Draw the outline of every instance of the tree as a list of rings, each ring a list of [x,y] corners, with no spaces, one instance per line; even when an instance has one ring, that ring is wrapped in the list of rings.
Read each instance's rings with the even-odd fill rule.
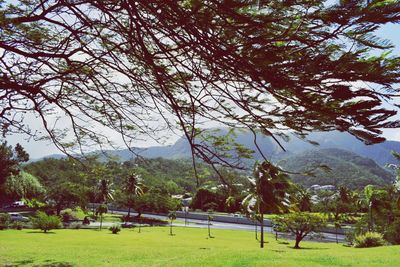
[[[295,192],[296,203],[298,207],[299,211],[304,212],[311,211],[312,204],[311,199],[311,194],[304,189],[300,187],[299,187],[296,193]]]
[[[108,212],[108,208],[107,205],[103,204],[101,204],[97,207],[96,212],[96,213],[100,215],[100,231],[102,230],[103,214],[104,214]]]
[[[113,199],[112,191],[110,187],[111,184],[109,180],[105,179],[101,179],[99,182],[98,191],[98,200],[102,203],[107,204],[108,201]]]
[[[288,180],[288,176],[282,172],[268,161],[265,161],[260,164],[255,164],[254,179],[250,179],[251,183],[250,194],[243,200],[243,204],[250,212],[253,211],[261,216],[259,217],[261,233],[260,242],[260,247],[264,248],[264,213],[270,212],[273,213],[277,213],[288,210],[289,202],[287,192],[290,188],[290,184]]]
[[[364,201],[368,208],[368,229],[370,232],[374,230],[374,215],[373,217],[374,212],[379,214],[380,210],[383,209],[390,208],[390,202],[388,198],[388,193],[386,190],[373,188],[375,187],[371,185],[369,185],[364,188]]]
[[[20,144],[16,144],[14,149],[10,146],[7,145],[7,142],[2,142],[0,145],[0,186],[6,182],[7,178],[13,175],[18,175],[20,170],[19,168],[19,164],[25,162],[29,160],[29,156]]]
[[[46,195],[47,203],[51,206],[56,209],[56,214],[59,215],[63,209],[68,208],[75,206],[84,206],[81,204],[85,202],[84,198],[85,196],[81,186],[75,183],[63,181],[59,181],[59,183],[55,184],[48,188]]]
[[[55,215],[47,215],[46,213],[38,211],[33,219],[33,226],[36,228],[40,229],[46,233],[51,230],[54,229],[56,229],[60,227],[61,221],[60,217]]]
[[[213,238],[215,237],[211,236],[211,231],[210,226],[211,228],[211,222],[213,219],[213,210],[209,210],[207,216],[208,222],[207,227],[208,225],[208,236],[209,238]]]
[[[320,216],[309,213],[298,212],[294,213],[286,214],[279,216],[274,219],[274,224],[278,225],[280,229],[283,229],[290,232],[295,235],[296,239],[295,240],[295,244],[294,248],[299,249],[299,244],[303,239],[305,237],[312,232],[316,232],[320,231],[322,227],[324,227],[326,223],[324,219]]]
[[[45,190],[41,183],[38,180],[38,178],[24,171],[20,171],[19,174],[9,176],[3,185],[0,185],[0,193],[1,191],[0,199],[0,203],[7,202],[11,202],[23,199],[30,200],[44,197]]]
[[[168,218],[170,221],[170,233],[171,237],[173,235],[172,228],[172,224],[175,219],[176,219],[176,215],[175,211],[172,211],[168,213]]]
[[[122,188],[127,198],[126,199],[126,204],[128,208],[127,221],[129,221],[130,213],[131,209],[132,207],[133,209],[134,205],[135,196],[139,196],[143,195],[142,185],[140,176],[134,173],[131,173],[125,180]]]
[[[64,152],[96,143],[112,142],[98,126],[107,127],[121,135],[128,146],[143,134],[155,139],[159,130],[179,128],[188,140],[194,154],[210,163],[240,166],[236,161],[232,163],[201,138],[203,132],[199,127],[204,120],[216,121],[227,126],[247,128],[256,136],[257,131],[273,138],[280,144],[278,137],[286,138],[291,131],[302,139],[311,130],[336,130],[349,132],[368,144],[383,141],[380,128],[398,128],[400,123],[391,119],[396,113],[397,106],[382,106],[383,101],[393,104],[398,91],[400,57],[390,55],[391,44],[387,41],[378,39],[374,34],[383,24],[400,22],[399,2],[382,0],[366,1],[337,1],[328,4],[325,0],[309,1],[259,1],[259,6],[252,1],[157,1],[21,1],[2,4],[0,8],[1,17],[0,47],[1,51],[0,78],[1,101],[0,126],[3,133],[22,132],[31,135],[41,135],[29,128],[24,115],[33,113],[44,127],[46,135]],[[67,115],[62,124],[55,117],[59,114]],[[164,123],[150,123],[156,116],[162,118]],[[64,132],[65,125],[71,134]]]

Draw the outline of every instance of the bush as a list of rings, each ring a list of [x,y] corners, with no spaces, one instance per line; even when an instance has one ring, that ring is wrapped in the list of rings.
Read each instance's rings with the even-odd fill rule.
[[[375,247],[382,246],[386,243],[385,242],[382,234],[375,232],[367,232],[364,234],[362,234],[355,237],[355,244],[354,246],[358,248]]]
[[[0,213],[0,230],[2,230],[7,229],[10,223],[11,219],[9,214],[5,213]]]
[[[116,225],[112,226],[108,229],[113,233],[111,234],[119,234],[117,233],[121,231],[121,230],[120,226]]]
[[[59,228],[61,223],[61,221],[59,217],[54,215],[47,215],[46,213],[42,212],[37,212],[35,218],[33,218],[33,227],[36,229],[40,229],[46,233],[50,230]]]
[[[122,217],[121,218],[121,222],[123,222],[123,223],[127,221],[129,222],[133,222],[143,224],[147,224],[151,226],[163,226],[167,224],[168,223],[164,220],[159,220],[161,219],[147,217],[141,216],[140,217],[134,216],[130,216],[129,220],[127,220],[126,216]]]
[[[387,230],[384,235],[384,238],[389,242],[396,245],[400,244],[400,218],[399,218],[394,221],[394,222],[390,224]]]
[[[74,220],[78,220],[78,218],[71,209],[67,209],[61,212],[62,220],[65,223],[67,223]]]
[[[12,229],[21,230],[23,229],[23,225],[25,225],[21,222],[16,221],[12,223],[11,227]]]

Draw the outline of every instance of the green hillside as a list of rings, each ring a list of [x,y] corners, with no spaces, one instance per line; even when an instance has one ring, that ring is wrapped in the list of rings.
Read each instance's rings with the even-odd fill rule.
[[[297,154],[279,162],[280,166],[289,171],[302,173],[314,168],[314,167],[322,164],[327,165],[332,169],[329,173],[322,170],[318,170],[314,171],[315,177],[295,174],[291,176],[294,181],[308,187],[315,184],[324,185],[336,185],[334,186],[345,185],[353,189],[361,188],[369,184],[383,186],[391,183],[394,179],[394,175],[385,170],[378,165],[371,159],[365,158],[351,152],[339,149],[319,149],[317,150],[311,150]]]

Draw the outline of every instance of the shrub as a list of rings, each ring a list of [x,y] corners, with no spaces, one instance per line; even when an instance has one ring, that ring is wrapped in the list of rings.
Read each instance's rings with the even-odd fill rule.
[[[394,221],[394,222],[390,224],[387,230],[384,235],[384,238],[389,242],[396,245],[400,244],[400,218],[399,218]]]
[[[5,213],[0,213],[0,230],[2,230],[7,229],[10,223],[11,219],[9,214]]]
[[[355,247],[360,248],[372,247],[383,246],[385,243],[384,239],[382,234],[375,232],[367,232],[364,234],[362,234],[355,237]]]
[[[119,234],[117,233],[121,231],[121,230],[120,226],[116,225],[112,226],[108,229],[113,233],[111,234]]]
[[[46,213],[42,212],[37,212],[36,215],[37,216],[33,218],[33,227],[37,229],[40,229],[46,233],[50,230],[59,228],[61,221],[59,217],[54,215],[47,215]]]
[[[25,225],[21,222],[16,221],[12,223],[11,227],[12,229],[21,230],[23,229],[23,225]]]
[[[167,224],[168,223],[164,220],[159,219],[155,218],[146,217],[142,216],[139,217],[135,216],[131,216],[129,220],[128,219],[127,221],[125,216],[123,217],[121,217],[121,222],[126,222],[126,221],[139,223],[143,224],[147,224],[153,226],[163,226]]]
[[[74,220],[78,220],[77,216],[74,213],[71,209],[67,209],[61,212],[62,220],[65,223],[67,223]]]

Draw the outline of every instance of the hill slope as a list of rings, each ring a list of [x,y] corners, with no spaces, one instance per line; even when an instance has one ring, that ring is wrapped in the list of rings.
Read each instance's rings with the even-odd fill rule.
[[[258,144],[264,154],[269,159],[275,162],[293,155],[314,149],[318,149],[335,148],[355,153],[361,156],[369,158],[373,160],[377,163],[382,166],[388,163],[397,163],[396,159],[389,153],[393,150],[400,151],[400,142],[396,141],[386,141],[382,143],[373,145],[366,145],[350,134],[335,131],[333,132],[321,132],[311,133],[308,138],[320,144],[318,147],[293,136],[289,142],[281,141],[287,152],[283,151],[271,138],[258,135],[257,138]],[[189,158],[191,155],[190,147],[186,139],[182,137],[175,144],[168,146],[157,146],[145,148],[133,148],[135,152],[146,158],[156,158],[160,157],[170,159],[178,159]],[[257,151],[253,141],[254,137],[250,132],[241,131],[237,133],[236,141],[255,151]],[[122,162],[130,159],[135,156],[126,148],[121,150],[111,150],[106,153],[111,156],[117,156]],[[260,153],[255,152],[253,156],[258,160],[262,159]],[[221,134],[227,133],[227,129],[222,129]],[[59,158],[61,155],[52,155],[55,157]]]
[[[383,169],[372,160],[368,158],[362,157],[352,152],[339,149],[318,149],[300,153],[279,162],[279,165],[283,167],[286,170],[294,172],[304,172],[311,169],[316,166],[322,164],[328,165],[332,170],[329,172],[325,172],[321,170],[315,171],[315,177],[300,175],[292,175],[293,181],[308,187],[314,184],[325,185],[331,184],[336,186],[345,185],[353,189],[358,188],[362,188],[369,184],[378,185],[382,186],[392,183],[395,176]]]

